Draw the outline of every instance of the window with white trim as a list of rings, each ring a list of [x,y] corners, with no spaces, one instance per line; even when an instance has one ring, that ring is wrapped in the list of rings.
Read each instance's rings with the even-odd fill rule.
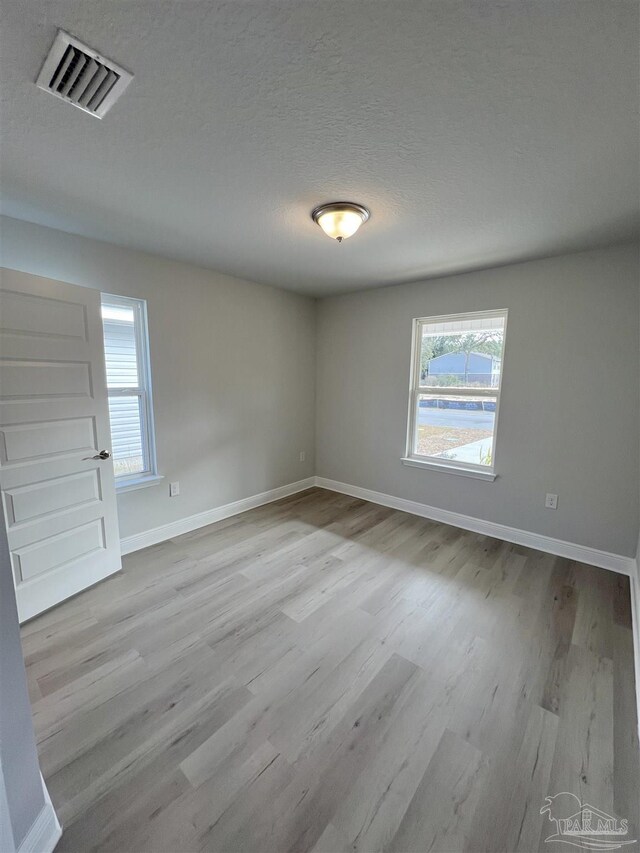
[[[153,422],[146,304],[144,300],[102,294],[102,313],[107,384],[112,444],[111,448],[117,487],[121,488],[157,475]]]
[[[500,400],[507,315],[506,310],[484,312],[415,319],[414,323],[411,386],[406,463],[422,464],[426,467],[456,469],[492,479],[495,471],[496,433]]]

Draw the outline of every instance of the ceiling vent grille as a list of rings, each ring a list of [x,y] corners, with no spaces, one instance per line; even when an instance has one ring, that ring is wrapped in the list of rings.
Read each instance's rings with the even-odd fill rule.
[[[105,58],[64,31],[59,30],[55,40],[36,81],[38,87],[99,118],[104,116],[122,94],[133,78],[131,74],[110,60]]]

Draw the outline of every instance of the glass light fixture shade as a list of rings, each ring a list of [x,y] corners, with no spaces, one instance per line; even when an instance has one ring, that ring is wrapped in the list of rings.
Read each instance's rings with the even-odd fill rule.
[[[322,229],[326,235],[340,242],[356,233],[360,226],[369,219],[369,210],[360,205],[348,202],[340,202],[320,206],[313,211],[312,218]]]

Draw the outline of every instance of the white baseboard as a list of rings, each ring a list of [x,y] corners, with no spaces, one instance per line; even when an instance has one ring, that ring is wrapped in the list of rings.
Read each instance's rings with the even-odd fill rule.
[[[457,527],[626,575],[630,577],[637,695],[640,710],[640,592],[639,551],[638,559],[608,552],[492,522],[333,480],[315,476],[292,483],[148,530],[121,540],[121,550],[123,555],[154,545],[232,516],[316,486]],[[43,831],[52,831],[48,827],[52,816],[46,817],[43,809],[42,821]],[[26,845],[27,838],[20,849],[20,853],[37,849]],[[59,827],[52,809],[54,824]]]
[[[52,853],[62,834],[62,829],[50,799],[49,794],[43,779],[42,783],[45,802],[44,806],[17,850],[17,853]]]
[[[121,550],[122,556],[181,535],[232,516],[305,490],[311,488],[315,485],[315,477],[310,477],[305,479],[276,488],[200,513],[121,539]]]
[[[632,617],[638,732],[640,737],[640,547],[636,559],[529,532],[465,515],[321,477],[315,477],[316,486],[461,528],[605,569],[629,576]]]
[[[528,547],[552,554],[617,572],[634,578],[636,559],[615,554],[496,523],[359,487],[316,476],[315,482],[318,487],[334,491],[474,532]]]
[[[154,545],[232,516],[305,490],[315,486],[351,496],[481,534],[504,540],[552,554],[613,571],[636,578],[636,560],[632,557],[616,554],[515,528],[364,488],[321,477],[310,477],[305,479],[276,488],[121,539],[121,551],[123,555]],[[640,585],[636,579],[635,588]]]

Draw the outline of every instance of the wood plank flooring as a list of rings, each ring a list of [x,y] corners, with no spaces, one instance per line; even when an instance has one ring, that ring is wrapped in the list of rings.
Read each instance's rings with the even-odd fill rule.
[[[123,572],[25,625],[23,642],[42,769],[65,830],[58,851],[238,851],[268,853],[291,851],[552,851],[567,846],[544,843],[555,827],[540,811],[546,797],[566,790],[604,811],[630,820],[629,839],[638,838],[639,763],[628,580],[624,577],[315,488],[126,557]]]

